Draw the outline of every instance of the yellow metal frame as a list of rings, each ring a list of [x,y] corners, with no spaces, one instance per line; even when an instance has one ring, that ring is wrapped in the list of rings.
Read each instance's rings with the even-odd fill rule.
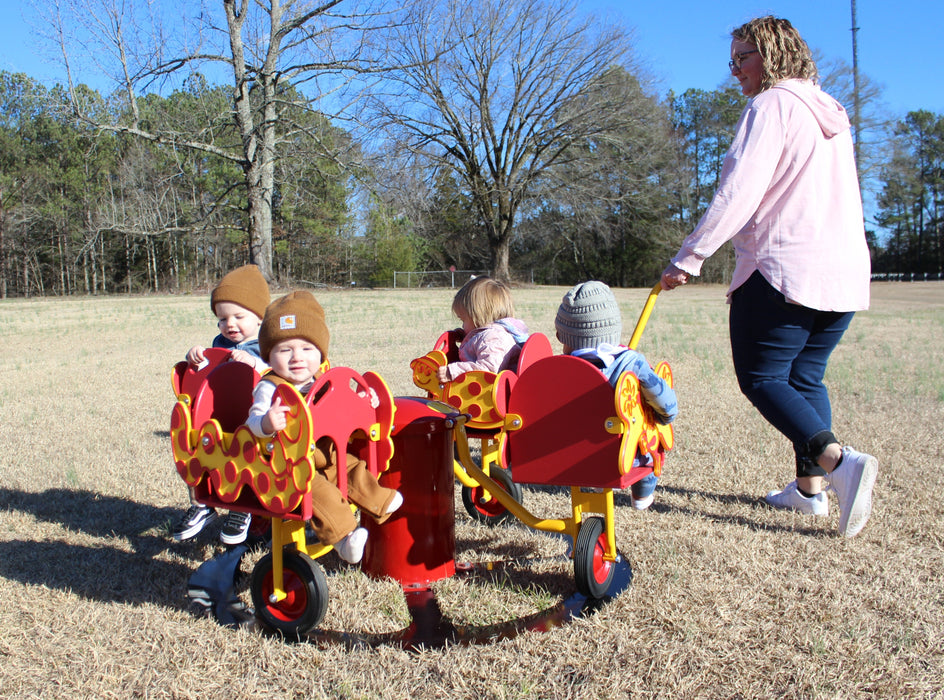
[[[485,437],[481,438],[481,467],[476,466],[486,476],[490,475],[491,468],[495,465],[501,466],[500,461],[499,438],[497,436],[493,438]],[[454,460],[454,471],[456,479],[464,486],[470,488],[474,488],[482,485],[473,478],[469,476],[467,470],[459,459]],[[487,489],[483,497],[488,498],[488,493]],[[466,439],[468,443],[468,437],[466,434]],[[471,449],[470,451],[470,461],[471,459]]]
[[[493,465],[500,465],[500,454],[499,435],[502,428],[502,419],[495,409],[494,392],[497,375],[491,372],[475,371],[466,372],[455,380],[440,385],[437,375],[437,369],[447,364],[446,354],[440,350],[435,349],[412,361],[413,381],[416,386],[426,391],[429,397],[440,404],[439,409],[447,414],[461,414],[468,426],[486,432],[495,430],[495,437],[484,436],[475,438],[481,440],[481,467],[474,468],[487,478]],[[487,485],[473,478],[459,460],[454,460],[454,477],[466,488],[482,487],[484,491],[483,497],[488,499],[491,492]]]
[[[515,517],[528,527],[538,530],[569,535],[575,543],[585,513],[602,513],[604,517],[607,545],[603,557],[607,561],[616,561],[617,551],[615,541],[613,488],[586,490],[579,487],[571,487],[571,517],[564,519],[545,519],[534,515],[510,495],[481,468],[472,460],[465,428],[466,416],[453,416],[454,441],[458,448],[458,459],[456,463],[456,476],[463,485],[472,488],[481,486]]]
[[[533,514],[503,489],[489,475],[490,468],[497,463],[500,467],[503,443],[508,433],[522,428],[521,416],[506,415],[500,425],[499,433],[493,438],[482,438],[482,467],[477,466],[471,456],[465,425],[468,421],[467,415],[454,416],[454,440],[459,452],[454,466],[455,476],[462,485],[469,488],[483,487],[485,499],[492,496],[515,517],[528,527],[538,530],[569,535],[574,543],[586,513],[603,514],[607,547],[603,557],[607,562],[617,560],[613,488],[590,489],[570,487],[571,517],[564,519],[543,519]],[[673,447],[674,440],[671,425],[658,425],[647,419],[639,397],[638,379],[628,371],[622,377],[615,390],[614,407],[617,414],[607,419],[605,429],[610,433],[623,435],[620,452],[620,472],[625,473],[631,468],[637,449],[644,454],[656,451],[660,443],[668,450]],[[662,285],[658,282],[651,289],[629,342],[629,347],[635,350],[650,317]],[[417,385],[425,388],[431,386],[427,378],[435,373],[434,366],[445,362],[445,356],[439,351],[434,351],[423,358],[424,368],[414,367],[420,376],[415,378]],[[671,370],[665,362],[655,367],[658,374],[672,384]],[[661,462],[657,461],[654,470],[658,476],[661,471]],[[426,385],[420,382],[425,375]]]
[[[306,554],[313,559],[317,559],[331,551],[333,547],[329,545],[308,545],[306,533],[306,521],[296,520],[285,520],[274,516],[271,520],[272,528],[272,539],[271,543],[273,588],[269,602],[274,604],[286,598],[287,594],[284,588],[284,569],[283,558],[284,548],[290,544],[294,544],[296,551]]]

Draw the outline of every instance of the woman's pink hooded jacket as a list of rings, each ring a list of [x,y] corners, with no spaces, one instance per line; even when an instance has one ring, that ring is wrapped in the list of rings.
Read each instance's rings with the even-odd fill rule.
[[[745,282],[756,269],[790,301],[814,309],[832,311],[858,311],[869,307],[870,256],[865,237],[861,197],[857,178],[849,120],[843,106],[810,81],[787,79],[754,97],[742,113],[733,142],[725,158],[719,185],[711,204],[672,262],[681,270],[698,276],[704,261],[729,239],[734,243],[737,261],[728,295]]]

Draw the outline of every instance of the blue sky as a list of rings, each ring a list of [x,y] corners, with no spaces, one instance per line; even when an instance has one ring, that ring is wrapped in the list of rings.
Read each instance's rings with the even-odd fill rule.
[[[635,30],[639,57],[648,60],[649,69],[664,80],[664,88],[681,92],[688,88],[714,89],[730,79],[727,67],[731,29],[754,17],[770,14],[789,19],[814,50],[818,49],[826,59],[840,58],[852,65],[851,0],[730,0],[720,3],[703,0],[647,0],[583,0],[584,5],[603,15],[610,13]],[[858,52],[859,72],[884,86],[884,102],[897,117],[920,108],[944,115],[944,51],[940,37],[944,24],[944,0],[857,0]]]
[[[753,17],[770,13],[790,19],[813,48],[819,50],[827,58],[841,58],[852,65],[851,0],[729,0],[725,3],[697,0],[578,0],[581,8],[602,18],[610,17],[634,30],[637,54],[658,81],[660,95],[670,89],[681,92],[688,88],[715,89],[730,79],[727,67],[730,29]],[[944,113],[944,81],[939,74],[944,65],[944,49],[938,35],[944,27],[944,0],[857,0],[859,71],[885,86],[884,100],[892,113],[899,117],[912,110],[925,109],[940,114]],[[38,40],[23,17],[32,13],[29,3],[3,3],[7,6],[0,24],[0,70],[20,71],[46,83],[62,79],[58,69],[37,55]]]

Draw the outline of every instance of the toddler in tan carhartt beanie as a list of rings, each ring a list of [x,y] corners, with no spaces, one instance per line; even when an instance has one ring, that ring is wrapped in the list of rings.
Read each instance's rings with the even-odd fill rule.
[[[256,265],[250,264],[238,268],[225,275],[211,293],[211,309],[216,316],[216,304],[222,302],[231,302],[243,307],[254,313],[261,319],[270,301],[270,294],[268,284]]]
[[[263,358],[267,359],[273,346],[281,341],[296,338],[302,338],[311,342],[320,350],[323,361],[327,360],[330,336],[323,308],[311,293],[306,291],[296,291],[285,295],[268,306],[265,312],[259,334],[260,351]]]
[[[321,370],[315,366],[315,347],[320,352],[322,364],[327,358],[330,338],[323,308],[309,291],[294,291],[275,301],[267,307],[259,334],[260,347],[263,357],[272,357],[272,372],[263,376],[253,389],[253,401],[246,424],[252,434],[261,437],[273,435],[288,428],[290,409],[276,392],[280,379],[291,384],[310,400],[319,401],[319,395],[312,396]],[[366,528],[359,526],[351,507],[352,502],[379,524],[385,521],[403,504],[403,496],[394,489],[381,485],[369,470],[365,461],[354,454],[346,454],[346,445],[334,443],[334,437],[324,436],[308,448],[316,468],[309,489],[312,514],[309,524],[321,543],[333,547],[341,559],[355,565],[362,559],[369,534]],[[357,389],[358,395],[368,398],[373,409],[380,406],[376,390]],[[346,494],[338,488],[338,472],[346,470]]]

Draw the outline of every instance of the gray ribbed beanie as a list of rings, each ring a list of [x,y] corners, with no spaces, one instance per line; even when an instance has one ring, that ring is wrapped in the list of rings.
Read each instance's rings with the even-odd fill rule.
[[[555,325],[559,341],[573,349],[591,348],[605,342],[617,346],[621,343],[622,327],[620,310],[611,289],[604,283],[597,281],[588,281],[575,286],[564,295],[556,316]]]

